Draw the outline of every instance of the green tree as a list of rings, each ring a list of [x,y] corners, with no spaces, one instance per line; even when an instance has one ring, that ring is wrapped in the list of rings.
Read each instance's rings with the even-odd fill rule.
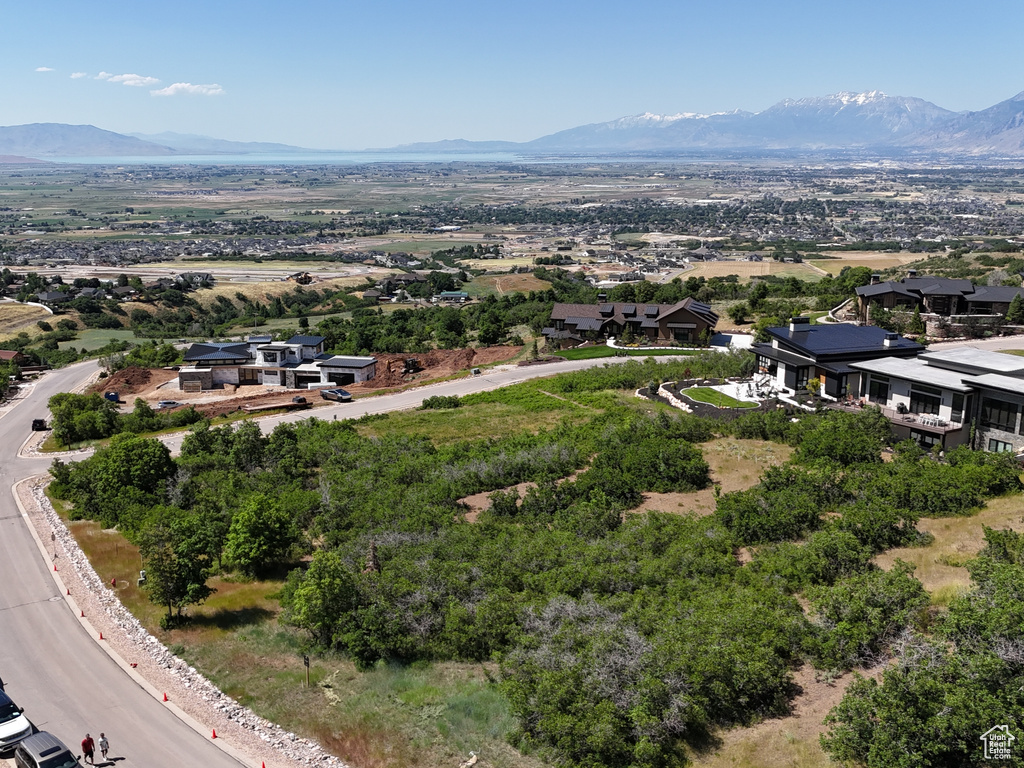
[[[203,602],[214,590],[206,583],[210,573],[211,562],[210,543],[201,520],[196,515],[188,515],[174,508],[157,508],[152,513],[138,541],[147,579],[144,587],[153,603],[167,607],[167,616],[160,622],[166,629],[181,622],[183,607]]]
[[[249,577],[255,576],[265,568],[283,558],[297,539],[297,532],[291,514],[279,506],[277,502],[266,494],[259,493],[250,497],[234,514],[228,534],[224,554],[226,559]]]
[[[1010,324],[1017,325],[1024,324],[1024,298],[1020,293],[1016,293],[1010,303],[1006,316],[1006,322]]]

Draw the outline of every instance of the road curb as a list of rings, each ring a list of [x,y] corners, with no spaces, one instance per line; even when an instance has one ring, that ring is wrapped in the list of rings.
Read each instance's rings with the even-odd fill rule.
[[[105,642],[101,641],[99,633],[84,614],[70,593],[69,587],[64,581],[59,570],[54,569],[49,572],[60,594],[76,619],[102,651],[126,674],[141,688],[162,704],[183,723],[204,738],[208,738],[212,728],[201,723],[172,702],[164,700],[163,694],[156,689],[133,667]],[[16,482],[11,489],[16,504],[44,560],[55,566],[60,559],[52,557],[38,533],[28,511],[22,503],[17,490],[23,485],[39,482],[45,479],[46,475],[35,475]],[[250,765],[251,758],[219,737],[214,742],[215,746],[242,765]]]

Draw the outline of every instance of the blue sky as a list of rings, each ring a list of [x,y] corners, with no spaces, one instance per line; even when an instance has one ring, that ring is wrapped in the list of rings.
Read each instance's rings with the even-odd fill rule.
[[[127,2],[60,0],[48,3],[20,3],[17,14],[7,14],[0,56],[0,125],[45,122],[88,124],[122,133],[174,131],[247,141],[275,141],[313,148],[358,149],[454,138],[524,141],[567,128],[633,114],[762,110],[782,99],[878,89],[892,95],[917,96],[952,110],[981,110],[1024,90],[1024,68],[1018,63],[1024,1],[979,0],[973,4],[935,0],[864,0],[860,2],[636,0],[631,1],[517,0],[508,3],[417,0],[248,2],[232,0]]]

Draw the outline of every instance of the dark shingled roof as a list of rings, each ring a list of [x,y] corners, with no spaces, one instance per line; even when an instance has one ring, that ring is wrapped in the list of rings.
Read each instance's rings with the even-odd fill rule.
[[[224,360],[248,360],[248,346],[243,343],[196,343],[191,345],[184,355],[184,362],[208,362]]]
[[[319,336],[295,335],[289,339],[287,343],[292,344],[300,344],[306,346],[316,346],[325,341],[325,337]]]
[[[856,355],[876,353],[880,356],[890,354],[895,350],[906,351],[921,351],[925,348],[918,343],[897,335],[895,340],[887,347],[884,342],[889,331],[873,326],[858,326],[846,324],[828,325],[800,325],[796,331],[791,331],[789,327],[768,327],[767,332],[782,344],[800,353],[813,357],[833,355]]]
[[[967,302],[979,302],[1010,303],[1016,295],[1024,295],[1024,288],[1013,286],[979,286],[974,293],[964,297]]]

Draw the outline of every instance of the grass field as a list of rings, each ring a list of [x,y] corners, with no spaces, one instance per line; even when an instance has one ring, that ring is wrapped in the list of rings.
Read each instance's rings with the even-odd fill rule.
[[[128,341],[134,343],[140,343],[144,340],[137,338],[131,329],[86,329],[78,331],[77,339],[64,342],[59,342],[58,346],[62,349],[74,348],[90,351],[104,347],[113,340],[122,341]]]
[[[647,357],[669,355],[692,355],[696,353],[692,350],[684,350],[660,349],[654,350],[639,348],[624,350],[601,345],[565,350],[554,351],[550,354],[570,360],[581,360],[614,357],[618,354],[633,357]]]

